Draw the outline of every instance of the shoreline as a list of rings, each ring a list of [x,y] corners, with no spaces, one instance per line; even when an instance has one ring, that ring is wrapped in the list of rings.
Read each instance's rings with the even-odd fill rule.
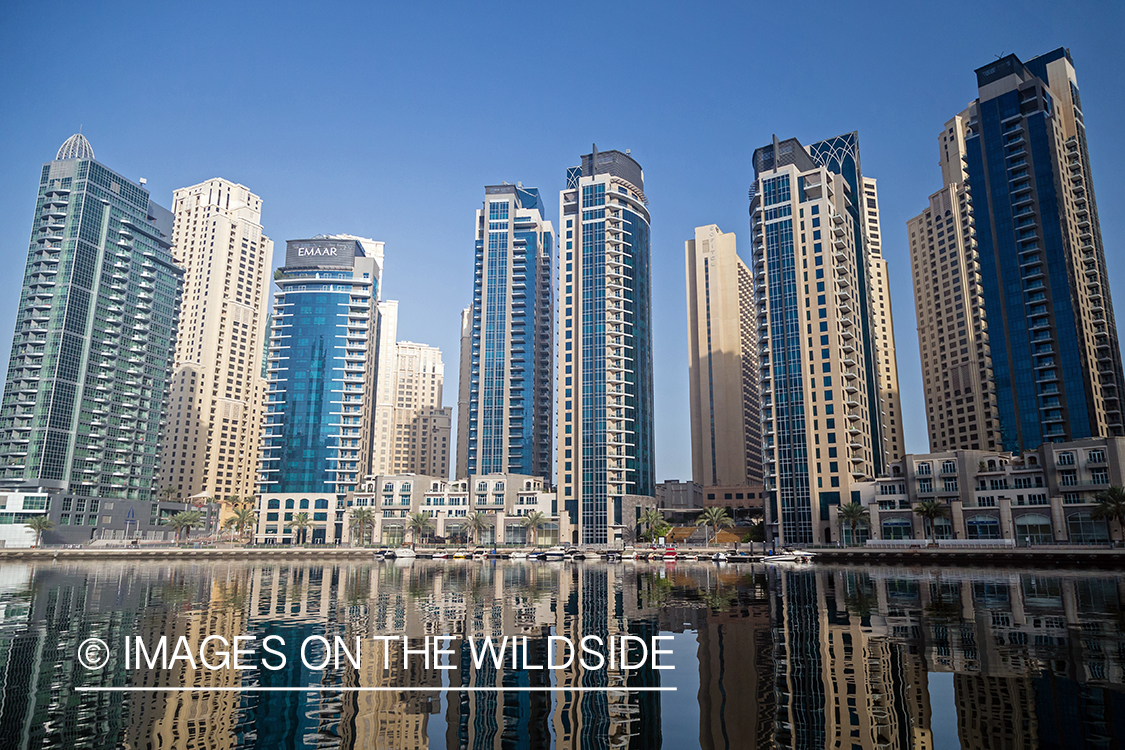
[[[1125,549],[1025,548],[986,550],[927,549],[923,548],[903,549],[830,548],[810,550],[816,562],[839,564],[899,564],[965,566],[983,564],[998,566],[1019,565],[1034,567],[1125,567]],[[19,561],[98,560],[191,560],[265,559],[372,560],[378,548],[273,546],[251,548],[231,547],[197,549],[173,547],[145,548],[87,548],[81,549],[49,548],[0,548],[0,563]],[[684,553],[701,554],[719,552],[720,548],[680,548]],[[418,559],[425,559],[437,549],[418,548]],[[599,559],[595,554],[591,562]]]

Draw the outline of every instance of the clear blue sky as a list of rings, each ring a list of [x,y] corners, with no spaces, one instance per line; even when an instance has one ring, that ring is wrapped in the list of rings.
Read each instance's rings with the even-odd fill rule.
[[[0,245],[7,274],[0,282],[0,364],[7,360],[41,165],[80,124],[101,162],[131,179],[145,177],[156,201],[168,207],[172,190],[218,176],[245,184],[263,198],[263,224],[283,257],[284,240],[342,231],[386,241],[385,298],[401,300],[399,337],[442,347],[447,369],[445,404],[455,405],[460,309],[471,300],[474,213],[486,184],[518,181],[541,188],[554,223],[566,170],[591,148],[631,150],[645,169],[652,218],[658,479],[691,477],[683,245],[697,226],[712,223],[737,234],[741,253],[748,258],[747,190],[752,179],[751,152],[776,134],[808,142],[858,129],[864,173],[879,180],[885,255],[889,258],[908,452],[927,449],[905,224],[940,186],[936,138],[944,122],[976,96],[974,69],[1009,52],[1026,59],[1061,46],[1071,47],[1082,93],[1112,287],[1125,305],[1125,187],[1112,175],[1125,173],[1125,66],[1121,59],[1125,14],[1122,3],[977,3],[863,3],[386,3],[4,3],[0,30]]]

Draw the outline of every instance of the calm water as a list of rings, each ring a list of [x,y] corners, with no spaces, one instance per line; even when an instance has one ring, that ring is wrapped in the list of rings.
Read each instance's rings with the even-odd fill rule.
[[[0,566],[0,747],[162,748],[295,747],[564,748],[1125,748],[1125,580],[1109,572],[808,567],[779,570],[747,565],[417,561],[404,563],[41,564]],[[131,635],[151,642],[161,633],[197,646],[207,635],[280,635],[291,645],[311,635],[373,636],[486,635],[528,636],[533,663],[542,663],[548,635],[671,635],[669,669],[533,671],[476,667],[463,644],[444,660],[455,669],[427,668],[419,656],[404,669],[397,658],[388,669],[365,650],[362,665],[311,671],[292,652],[285,670],[207,671],[180,662],[171,670],[127,670],[119,654],[94,673],[77,659],[78,643],[96,636],[115,646]],[[446,687],[416,692],[261,692],[248,686]],[[609,692],[468,692],[460,686],[614,686]],[[231,691],[78,693],[76,686],[243,688]],[[676,692],[629,692],[635,687],[676,687]]]

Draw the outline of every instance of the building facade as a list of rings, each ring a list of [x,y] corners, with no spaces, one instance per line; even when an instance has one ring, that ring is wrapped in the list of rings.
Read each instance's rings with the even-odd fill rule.
[[[259,491],[265,495],[312,494],[334,497],[352,491],[365,474],[371,458],[375,380],[377,362],[375,341],[377,288],[381,273],[383,244],[344,235],[327,235],[308,240],[288,240],[285,265],[279,270],[270,341],[269,378],[259,474]]]
[[[274,243],[262,233],[260,198],[243,186],[218,178],[173,192],[172,256],[185,272],[168,420],[165,429],[159,485],[168,497],[183,501],[192,497],[243,498],[255,494],[266,381],[261,375],[267,333],[266,316]]]
[[[928,208],[907,222],[930,450],[999,450],[1002,443],[989,340],[989,323],[985,305],[971,195],[967,181],[964,138],[968,113],[962,113],[946,124],[939,139],[939,160],[945,185],[930,197]],[[1003,337],[1003,325],[998,330]]]
[[[374,511],[375,519],[371,538],[377,543],[395,546],[411,542],[413,536],[408,521],[413,514],[424,513],[432,518],[432,527],[426,541],[442,540],[451,543],[471,543],[479,545],[533,543],[550,546],[569,539],[569,517],[559,511],[556,494],[538,477],[510,474],[475,475],[452,482],[440,477],[410,474],[369,476],[359,490],[347,497],[348,508],[368,508]],[[547,517],[547,524],[531,537],[522,518],[532,512],[540,512]],[[468,525],[468,518],[477,512],[483,514],[488,522],[488,528],[474,533]]]
[[[1044,442],[1125,434],[1121,408],[1122,365],[1095,198],[1081,102],[1074,66],[1068,50],[1060,48],[1023,63],[1013,54],[977,69],[978,96],[962,120],[967,180],[972,199],[977,245],[973,259],[978,262],[990,337],[990,351],[1002,450],[1018,452],[1035,448]]]
[[[935,539],[982,540],[1010,540],[1017,544],[1103,544],[1118,536],[1117,524],[1093,516],[1097,493],[1125,483],[1125,438],[1091,438],[1061,443],[1048,443],[1019,455],[997,451],[950,451],[908,456],[891,467],[890,475],[856,487],[854,498],[870,510],[870,530],[857,530],[857,540],[929,539],[932,533],[928,523],[912,510],[922,500],[936,500],[949,505],[948,517],[936,521]],[[843,537],[850,539],[849,529],[844,529]]]
[[[465,415],[465,474],[515,473],[551,477],[553,412],[554,318],[554,232],[537,189],[505,184],[486,187],[483,207],[476,212],[475,264],[473,301],[468,322],[463,319],[462,336],[467,334],[468,354],[467,370],[462,366],[461,377],[468,394]]]
[[[757,318],[753,279],[749,269],[738,256],[735,234],[722,232],[715,224],[696,228],[694,239],[685,243],[687,297],[692,463],[694,481],[706,486],[761,484],[762,477]]]
[[[755,177],[750,207],[760,349],[762,431],[768,532],[789,545],[833,541],[830,509],[849,496],[853,483],[879,475],[892,457],[904,453],[885,264],[871,247],[871,229],[878,226],[877,201],[866,202],[868,182],[861,173],[857,133],[851,133],[804,147],[795,139],[777,141],[754,152]]]
[[[576,543],[596,545],[610,543],[623,527],[633,527],[634,519],[625,517],[626,495],[651,497],[654,492],[654,456],[649,204],[643,192],[643,170],[629,154],[616,151],[599,152],[595,149],[567,172],[567,185],[560,195],[559,284],[560,308],[558,460],[559,495],[576,527]]]
[[[82,135],[74,135],[63,144],[54,160],[43,165],[0,416],[0,486],[10,490],[44,491],[133,505],[147,513],[154,494],[161,451],[161,432],[165,423],[183,276],[171,253],[172,215],[152,201],[142,182],[132,182],[95,161],[91,146]]]
[[[452,407],[442,407],[444,372],[441,349],[427,345],[411,342],[397,342],[395,346],[393,422],[388,436],[389,452],[387,463],[391,468],[391,473],[413,473],[431,476],[448,477],[450,467],[452,414]]]
[[[473,307],[469,306],[461,311],[461,333],[459,351],[459,369],[456,450],[454,477],[460,478],[468,475],[468,440],[469,408],[471,398],[470,377],[472,358],[473,324]]]

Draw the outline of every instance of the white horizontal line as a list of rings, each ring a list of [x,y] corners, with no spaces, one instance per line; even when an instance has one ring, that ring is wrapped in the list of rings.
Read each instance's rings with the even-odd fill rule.
[[[251,687],[173,687],[87,687],[76,687],[76,692],[289,692],[631,692],[675,692],[677,687],[615,687],[593,686],[556,687],[501,686],[491,687],[487,686],[397,687],[351,687],[347,686],[327,687]]]

